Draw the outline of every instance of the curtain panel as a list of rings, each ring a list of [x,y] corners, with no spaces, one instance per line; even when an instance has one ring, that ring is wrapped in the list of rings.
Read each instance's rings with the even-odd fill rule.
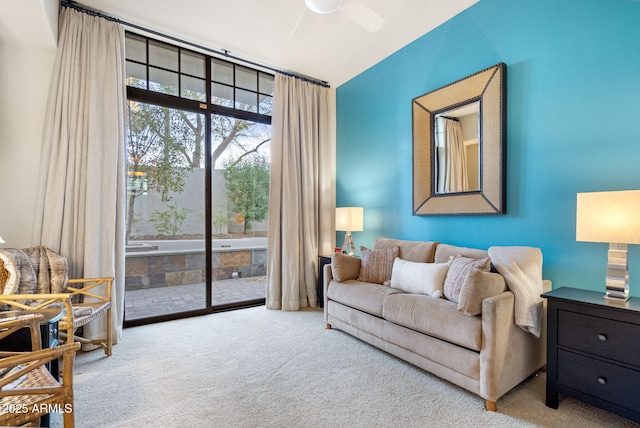
[[[302,308],[318,306],[318,298],[316,290],[319,248],[324,247],[326,230],[321,224],[320,212],[327,212],[331,203],[330,186],[326,184],[330,178],[331,135],[330,90],[289,76],[276,75],[274,83],[274,110],[272,116],[271,168],[270,187],[268,253],[266,303],[267,309],[298,310]]]
[[[467,166],[466,151],[464,145],[463,132],[462,127],[459,121],[443,118],[445,143],[445,154],[446,158],[445,165],[446,170],[445,183],[445,192],[463,192],[469,190],[467,171]]]
[[[114,344],[121,335],[124,310],[125,183],[126,103],[124,44],[124,30],[119,24],[63,7],[59,19],[59,40],[49,93],[40,163],[39,190],[33,235],[34,245],[44,245],[68,258],[70,277],[115,277],[112,293]],[[101,324],[96,321],[87,326],[83,335],[88,338],[104,337],[106,326],[104,319]]]

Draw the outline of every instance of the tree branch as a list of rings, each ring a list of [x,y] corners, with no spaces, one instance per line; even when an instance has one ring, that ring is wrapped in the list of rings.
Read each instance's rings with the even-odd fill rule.
[[[232,163],[228,167],[232,167],[239,163],[242,159],[252,153],[256,153],[260,147],[270,141],[271,141],[271,138],[268,138],[258,144],[255,148],[244,153],[237,159]]]

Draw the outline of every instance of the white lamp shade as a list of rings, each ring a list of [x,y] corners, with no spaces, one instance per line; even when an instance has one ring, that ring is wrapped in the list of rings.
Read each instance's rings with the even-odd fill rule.
[[[5,242],[2,238],[1,236],[0,238],[0,244],[5,243]]]
[[[345,231],[349,232],[358,231],[363,231],[363,207],[343,207],[339,208],[336,208],[336,231]]]
[[[625,244],[640,244],[640,190],[631,190],[627,191],[577,193],[576,225],[576,241],[599,242]]]

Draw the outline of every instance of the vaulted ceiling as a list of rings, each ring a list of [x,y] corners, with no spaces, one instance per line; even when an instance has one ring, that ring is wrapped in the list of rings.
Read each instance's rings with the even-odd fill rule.
[[[80,0],[77,2],[128,22],[219,51],[228,50],[231,55],[244,58],[282,70],[292,71],[326,81],[333,87],[340,85],[472,5],[480,0],[343,0],[342,7],[335,12],[325,15],[316,14],[306,9],[304,0],[102,0]],[[40,44],[52,31],[46,17],[50,12],[52,0],[4,0],[0,5],[0,40],[31,40]],[[364,6],[384,20],[382,27],[374,32],[370,32],[350,17],[347,12],[357,6]],[[291,34],[301,16],[300,25],[293,40]]]

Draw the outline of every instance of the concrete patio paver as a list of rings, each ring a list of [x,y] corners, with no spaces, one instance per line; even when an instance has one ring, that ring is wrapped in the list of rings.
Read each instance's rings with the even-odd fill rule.
[[[192,284],[136,290],[125,291],[125,319],[126,321],[205,308],[205,283]],[[212,285],[212,302],[214,306],[243,302],[259,299],[264,299],[266,295],[266,279],[262,277],[255,277],[251,278],[243,278],[214,281]]]

